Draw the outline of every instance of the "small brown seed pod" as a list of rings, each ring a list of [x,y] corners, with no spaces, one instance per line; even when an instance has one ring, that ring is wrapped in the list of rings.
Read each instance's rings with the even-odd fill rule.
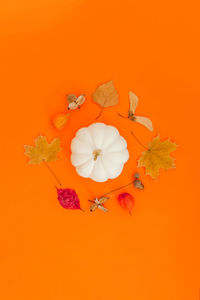
[[[142,182],[138,179],[137,179],[135,180],[134,181],[134,187],[138,189],[143,190],[144,188],[144,186]]]
[[[139,172],[135,172],[137,173],[134,173],[134,176],[136,179],[140,177],[140,176]]]

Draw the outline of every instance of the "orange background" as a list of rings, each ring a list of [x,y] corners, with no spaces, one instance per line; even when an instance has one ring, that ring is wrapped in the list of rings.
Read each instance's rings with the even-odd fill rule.
[[[1,233],[1,281],[0,297],[5,300],[60,299],[90,299],[185,300],[199,299],[199,232],[199,170],[198,166],[199,144],[199,90],[200,51],[199,36],[200,30],[198,1],[179,1],[85,0],[38,0],[34,1],[6,0],[1,2],[0,16],[1,98],[1,207],[0,211]],[[70,162],[70,142],[78,128],[92,124],[99,111],[99,106],[92,102],[91,95],[98,85],[112,78],[120,96],[119,105],[105,110],[99,121],[116,126],[128,142],[130,158],[119,178],[105,183],[96,183],[78,176]],[[107,204],[109,214],[98,211],[90,214],[88,199],[92,198],[131,181],[136,170],[136,162],[143,150],[129,133],[131,128],[142,142],[147,143],[159,132],[162,139],[169,137],[180,146],[174,154],[177,168],[166,172],[162,170],[157,182],[146,176],[143,169],[139,170],[145,187],[145,191],[138,191],[131,187],[124,190],[133,194],[136,200],[132,218],[120,208],[114,197]],[[64,210],[56,200],[55,180],[44,166],[29,166],[23,152],[23,144],[31,144],[39,134],[46,134],[49,141],[56,136],[60,136],[63,149],[59,161],[50,164],[65,187],[74,188],[78,193],[82,207],[88,212]],[[71,115],[66,128],[60,133],[52,128],[50,120],[55,113],[66,110],[65,93],[86,94],[86,103]],[[152,119],[155,128],[152,134],[140,125],[118,118],[117,112],[126,113],[128,109],[128,90],[135,92],[139,98],[138,115],[146,115]]]

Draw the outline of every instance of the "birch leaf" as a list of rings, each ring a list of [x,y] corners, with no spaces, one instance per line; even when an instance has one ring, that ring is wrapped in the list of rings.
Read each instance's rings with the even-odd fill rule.
[[[153,179],[157,178],[159,174],[159,169],[161,168],[166,169],[164,170],[170,169],[175,167],[174,159],[170,156],[170,153],[176,150],[177,145],[168,139],[163,141],[160,141],[160,139],[159,134],[157,137],[153,138],[151,142],[148,147],[147,151],[143,152],[138,162],[138,167],[145,167],[146,171],[146,175],[150,175]]]
[[[108,107],[114,106],[114,105],[118,104],[118,93],[115,88],[113,84],[113,80],[103,84],[96,88],[95,92],[92,94],[92,98],[94,102],[100,105],[102,109]],[[98,118],[100,116],[99,114]],[[101,112],[100,115],[102,112],[101,110]]]
[[[37,137],[35,141],[35,146],[25,145],[24,147],[25,151],[25,155],[26,155],[30,158],[29,163],[30,164],[39,164],[43,161],[44,161],[48,162],[57,160],[57,155],[60,150],[61,150],[60,143],[60,139],[58,138],[53,139],[51,143],[48,143],[46,137],[41,135]]]

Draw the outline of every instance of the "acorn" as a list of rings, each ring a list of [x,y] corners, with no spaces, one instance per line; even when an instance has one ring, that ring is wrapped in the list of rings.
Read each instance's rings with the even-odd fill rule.
[[[137,173],[134,173],[134,176],[137,180],[140,176],[139,172],[135,172]]]
[[[136,179],[135,178],[133,185],[134,183],[134,187],[138,189],[143,190],[144,188],[144,186],[142,182],[140,181],[142,180]]]

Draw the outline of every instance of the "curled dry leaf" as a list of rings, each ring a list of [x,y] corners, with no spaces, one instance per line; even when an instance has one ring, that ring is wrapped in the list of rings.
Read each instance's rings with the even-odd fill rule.
[[[153,138],[146,151],[142,153],[142,155],[139,160],[138,163],[138,167],[145,167],[146,169],[146,174],[151,176],[154,180],[158,177],[159,173],[159,169],[161,168],[166,169],[164,170],[170,169],[175,167],[174,160],[170,155],[170,153],[176,150],[177,145],[168,139],[163,141],[160,141],[160,137],[158,136],[154,138]]]
[[[62,130],[65,126],[69,117],[70,113],[58,113],[52,120],[52,122],[55,128],[59,130]]]
[[[79,106],[83,104],[85,100],[85,96],[83,95],[81,95],[77,97],[76,95],[71,94],[67,95],[68,109],[69,110],[74,110],[81,107]]]
[[[43,161],[48,162],[57,160],[57,155],[60,150],[61,150],[60,143],[60,139],[58,138],[53,139],[51,143],[48,143],[46,138],[47,137],[39,135],[35,140],[35,146],[28,145],[24,145],[25,153],[30,159],[29,162],[31,164],[39,164]]]
[[[115,105],[118,104],[118,94],[113,84],[113,80],[103,84],[96,88],[95,92],[92,95],[92,97],[93,101],[101,106],[101,111],[97,118],[96,119],[101,115],[103,108],[110,107]]]
[[[134,93],[130,91],[129,93],[130,107],[128,113],[128,118],[132,121],[136,122],[143,125],[148,129],[151,131],[153,131],[153,126],[152,122],[149,118],[141,116],[137,116],[135,115],[135,111],[137,107],[138,103],[138,98]],[[121,114],[118,115],[122,116]]]

